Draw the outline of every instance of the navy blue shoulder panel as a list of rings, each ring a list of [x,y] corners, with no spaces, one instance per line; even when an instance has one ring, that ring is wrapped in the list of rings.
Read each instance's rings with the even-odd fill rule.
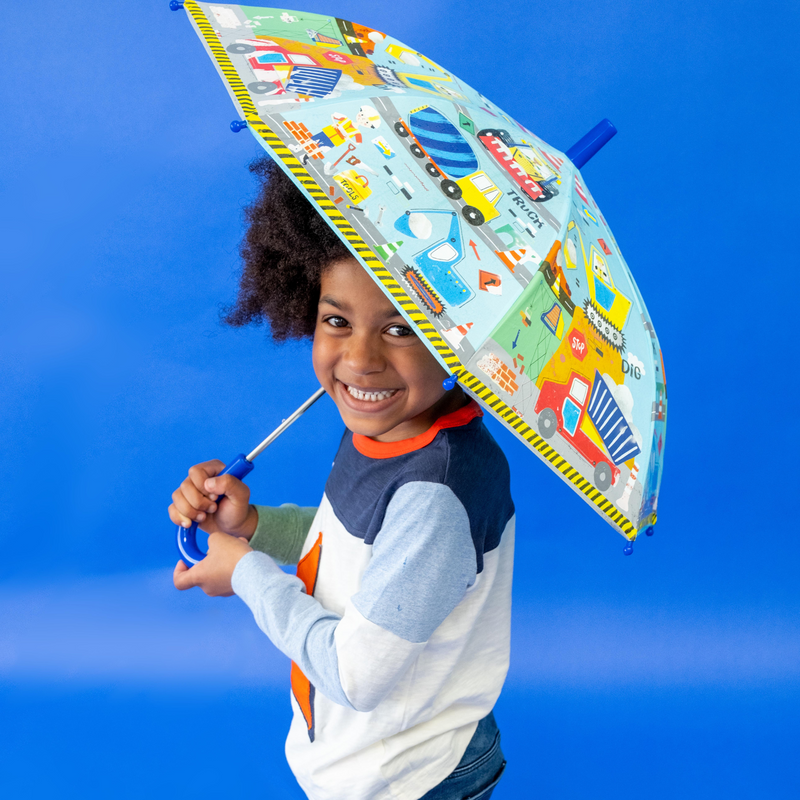
[[[479,417],[467,425],[442,431],[449,443],[450,455],[447,475],[445,481],[465,507],[469,520],[478,560],[478,573],[483,569],[483,554],[494,549],[499,545],[502,533],[515,511],[510,490],[510,471],[505,455]]]
[[[510,491],[510,472],[505,456],[479,417],[465,425],[440,431],[429,445],[407,454],[381,459],[371,458],[360,453],[354,446],[351,431],[345,433],[326,485],[326,494],[338,518],[349,532],[369,544],[373,543],[381,528],[387,506],[398,489],[407,483],[417,481],[439,483],[449,486],[466,510],[476,551],[478,572],[483,569],[483,554],[497,547],[504,529],[514,512]]]

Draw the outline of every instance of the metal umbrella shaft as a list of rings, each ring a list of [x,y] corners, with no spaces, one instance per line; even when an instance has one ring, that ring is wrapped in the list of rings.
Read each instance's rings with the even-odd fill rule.
[[[221,471],[219,475],[230,474],[241,480],[254,468],[253,460],[276,439],[318,400],[325,394],[325,390],[321,387],[287,418],[256,447],[247,456],[240,454]],[[177,525],[177,546],[181,558],[188,567],[192,567],[204,558],[206,554],[198,548],[196,540],[197,522],[195,521],[187,528]],[[216,503],[221,501],[224,495],[219,495]]]

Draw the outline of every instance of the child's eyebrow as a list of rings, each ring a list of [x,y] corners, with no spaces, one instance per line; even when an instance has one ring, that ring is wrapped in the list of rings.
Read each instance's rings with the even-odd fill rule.
[[[342,305],[338,302],[331,296],[327,295],[320,297],[319,304],[325,303],[331,305],[340,310],[342,310]]]
[[[347,309],[347,303],[342,304],[330,295],[325,295],[320,297],[319,304],[327,304],[345,312]],[[401,313],[395,308],[391,307],[386,310],[384,317],[387,319],[398,317],[399,318],[403,318]]]

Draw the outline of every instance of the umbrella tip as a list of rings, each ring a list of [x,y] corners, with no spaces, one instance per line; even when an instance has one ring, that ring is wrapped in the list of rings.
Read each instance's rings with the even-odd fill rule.
[[[235,120],[230,123],[230,128],[232,132],[237,133],[247,128],[247,121]]]
[[[651,524],[645,531],[646,536],[650,537],[654,535],[654,528]]]
[[[444,380],[442,384],[443,388],[447,391],[453,389],[458,381],[458,377],[455,373]]]
[[[633,542],[629,541],[626,545],[623,550],[624,555],[628,556],[632,554],[633,552]]]
[[[574,145],[566,151],[565,155],[572,161],[576,168],[580,169],[617,133],[617,129],[608,119],[604,119]]]
[[[180,10],[184,8],[184,3],[180,0],[170,0],[169,7],[172,11],[176,11]]]

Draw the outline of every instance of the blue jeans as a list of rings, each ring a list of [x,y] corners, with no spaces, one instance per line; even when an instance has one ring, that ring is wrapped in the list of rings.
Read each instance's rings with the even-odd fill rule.
[[[500,734],[492,712],[480,721],[463,757],[452,773],[439,784],[424,795],[420,800],[488,800],[502,775],[506,764],[500,745]]]

